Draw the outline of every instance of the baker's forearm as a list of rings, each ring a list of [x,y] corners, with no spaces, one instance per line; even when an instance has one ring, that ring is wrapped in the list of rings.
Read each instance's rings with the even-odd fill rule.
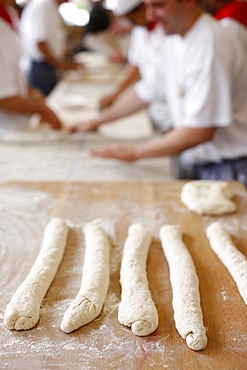
[[[125,90],[128,87],[135,82],[140,78],[140,76],[138,68],[130,65],[128,66],[128,70],[124,80],[120,83],[117,89],[117,91],[119,94]]]
[[[36,99],[35,97],[24,98],[20,96],[16,96],[14,97],[8,98],[0,100],[0,108],[10,111],[14,112],[25,113],[41,113],[43,108],[44,108],[44,103],[42,103],[40,98]]]
[[[122,118],[129,115],[134,113],[145,107],[146,107],[146,103],[141,100],[137,95],[133,88],[131,90],[127,92],[118,99],[114,104],[109,107],[104,109],[95,120],[96,126],[97,127],[104,123],[112,122],[113,121],[117,119]]]
[[[42,42],[38,43],[38,49],[42,52],[45,57],[45,60],[51,65],[55,68],[58,69],[62,69],[63,65],[62,61],[61,61],[53,55],[53,54],[50,50],[48,46],[45,42]]]
[[[159,138],[153,139],[140,144],[136,148],[136,155],[137,159],[152,157],[166,156],[170,156],[178,154],[185,150],[197,145],[201,143],[210,140],[213,136],[216,128],[200,129],[195,129],[187,127],[182,127],[177,129],[173,129]]]

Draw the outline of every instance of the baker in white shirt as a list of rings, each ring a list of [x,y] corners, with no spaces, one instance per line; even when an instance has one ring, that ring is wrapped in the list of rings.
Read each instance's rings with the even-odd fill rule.
[[[127,72],[121,82],[117,87],[114,92],[103,97],[100,102],[101,107],[104,108],[114,103],[117,98],[128,88],[135,82],[146,77],[155,66],[163,48],[165,37],[165,33],[163,27],[155,22],[154,22],[152,18],[148,19],[146,17],[146,7],[143,0],[118,0],[117,6],[114,10],[114,14],[118,17],[123,17],[128,19],[133,25],[131,32],[128,52],[127,55],[128,64],[126,68]],[[164,132],[171,127],[169,112],[165,102],[157,101],[151,103],[148,108],[149,117],[156,131]]]
[[[68,0],[30,0],[24,8],[21,18],[20,27],[20,35],[24,45],[26,57],[28,60],[28,77],[30,85],[40,90],[47,96],[58,82],[58,71],[62,72],[68,70],[74,70],[79,67],[78,63],[65,60],[66,48],[66,35],[62,20],[57,7]]]
[[[173,128],[162,136],[136,145],[120,145],[114,144],[93,149],[92,154],[103,157],[109,157],[127,161],[132,161],[150,157],[180,155],[183,173],[180,178],[219,179],[231,180],[236,179],[241,181],[247,185],[247,66],[245,53],[234,33],[222,26],[210,15],[204,13],[199,3],[195,0],[146,0],[147,11],[152,13],[156,20],[162,23],[167,34],[164,50],[164,54],[158,66],[146,81],[139,82],[123,99],[119,99],[114,106],[103,112],[93,120],[79,124],[73,130],[94,130],[103,123],[133,113],[155,99],[161,98],[167,101],[172,118]]]
[[[46,106],[43,96],[38,92],[32,89],[29,89],[26,78],[19,66],[20,57],[22,53],[22,49],[20,41],[14,29],[14,25],[8,7],[9,0],[0,0],[0,72],[0,138],[8,131],[27,128],[29,120],[31,114],[38,112],[43,120],[50,124],[51,127],[57,129],[62,126],[60,121],[53,111]]]

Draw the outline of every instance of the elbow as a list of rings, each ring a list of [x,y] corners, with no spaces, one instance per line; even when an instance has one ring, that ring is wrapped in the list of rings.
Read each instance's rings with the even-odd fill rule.
[[[211,141],[213,138],[215,134],[216,130],[216,128],[207,128],[209,129],[205,129],[198,131],[198,135],[197,140],[198,138],[198,144],[208,141]]]
[[[216,130],[216,128],[211,128],[207,130],[205,137],[205,141],[209,141],[212,140],[215,134]]]

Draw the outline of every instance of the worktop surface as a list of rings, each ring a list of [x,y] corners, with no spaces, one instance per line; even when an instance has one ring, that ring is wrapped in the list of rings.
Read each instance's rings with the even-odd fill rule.
[[[239,183],[232,183],[236,190],[235,200],[238,206],[236,214],[219,217],[199,216],[187,210],[182,204],[179,196],[183,182],[128,182],[119,183],[92,182],[8,182],[0,184],[0,215],[1,219],[0,234],[1,243],[0,256],[0,369],[25,370],[32,369],[84,369],[195,369],[225,369],[244,370],[247,362],[247,310],[234,282],[226,269],[212,251],[205,235],[205,229],[211,222],[220,219],[230,233],[237,248],[247,256],[247,192]],[[169,280],[169,269],[158,238],[159,228],[165,224],[180,224],[182,228],[183,238],[194,261],[200,285],[201,302],[208,339],[208,346],[202,351],[197,352],[190,350],[175,328],[173,316],[171,287]],[[119,283],[119,272],[123,247],[128,228],[133,222],[141,222],[153,235],[147,263],[147,273],[151,293],[159,314],[159,327],[154,333],[146,337],[138,337],[118,322],[117,315],[121,291]],[[55,278],[42,303],[39,322],[31,331],[11,331],[6,329],[3,320],[4,310],[16,289],[26,277],[40,250],[44,228],[52,217],[65,217],[70,227],[68,242],[63,259]],[[111,251],[111,269],[110,286],[102,312],[94,321],[74,332],[67,334],[61,331],[60,326],[64,313],[72,299],[74,299],[80,287],[85,246],[82,229],[85,223],[99,218],[103,219],[109,227],[113,240]]]

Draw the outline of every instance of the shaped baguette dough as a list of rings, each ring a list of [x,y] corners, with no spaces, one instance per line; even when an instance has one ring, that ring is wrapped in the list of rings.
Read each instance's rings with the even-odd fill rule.
[[[245,303],[247,306],[247,260],[245,256],[238,250],[232,241],[229,235],[220,222],[214,222],[208,226],[206,230],[206,234],[209,240],[211,247],[218,257],[228,270],[237,285],[239,292]]]
[[[203,317],[200,302],[200,297],[198,285],[198,279],[192,258],[185,245],[182,240],[181,229],[179,225],[164,225],[160,231],[160,236],[163,250],[169,265],[170,273],[170,279],[173,296],[172,306],[173,305],[175,325],[179,333],[186,341],[188,347],[194,350],[201,350],[205,348],[207,344],[206,330],[203,324]]]
[[[219,215],[227,213],[232,213],[236,211],[236,204],[231,200],[234,196],[234,191],[232,187],[227,182],[223,181],[200,180],[198,181],[191,181],[186,183],[182,188],[180,196],[182,203],[191,211],[196,213],[200,215],[206,214],[211,215]]]
[[[40,308],[42,301],[55,276],[64,254],[68,233],[68,226],[61,218],[53,218],[45,228],[42,246],[38,256],[28,275],[21,285],[18,288],[6,308],[4,315],[4,321],[7,329],[26,330],[33,328],[39,320]]]
[[[65,313],[60,327],[65,333],[69,333],[94,320],[100,313],[108,291],[110,279],[110,266],[109,262],[110,254],[110,245],[108,237],[104,230],[99,226],[93,223],[89,223],[85,225],[84,230],[86,247],[85,252],[83,268],[83,275],[80,289],[75,299],[71,303]]]
[[[156,330],[158,326],[158,314],[150,293],[148,286],[148,282],[146,274],[146,263],[148,252],[152,239],[150,234],[145,230],[141,224],[133,224],[129,227],[128,236],[125,242],[120,273],[120,281],[122,289],[121,300],[118,310],[118,319],[120,323],[130,328],[135,335],[142,336],[147,336]]]

